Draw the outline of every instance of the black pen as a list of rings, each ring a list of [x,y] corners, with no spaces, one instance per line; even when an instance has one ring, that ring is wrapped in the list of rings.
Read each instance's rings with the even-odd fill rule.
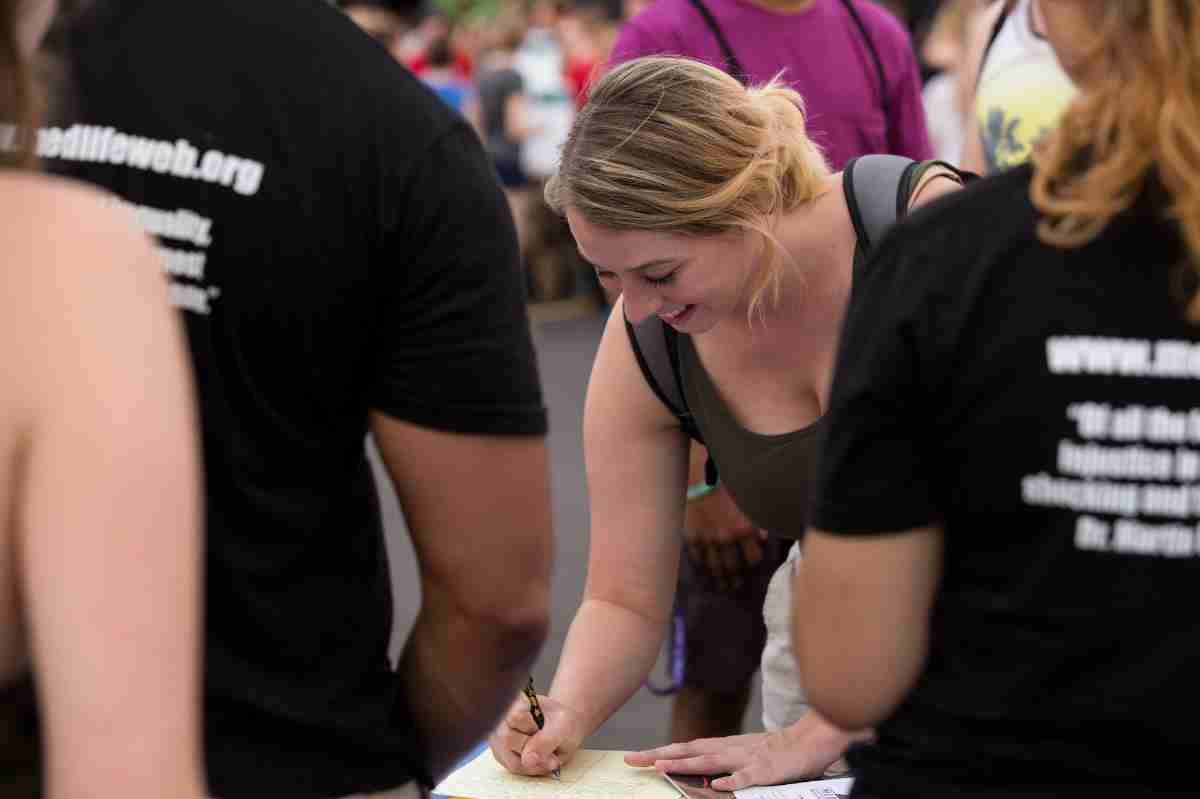
[[[532,674],[529,679],[525,688],[524,693],[529,700],[530,708],[530,712],[539,730],[544,729],[545,719],[544,714],[540,706],[534,686]],[[551,771],[553,778],[561,780],[561,772],[559,768],[556,768]]]

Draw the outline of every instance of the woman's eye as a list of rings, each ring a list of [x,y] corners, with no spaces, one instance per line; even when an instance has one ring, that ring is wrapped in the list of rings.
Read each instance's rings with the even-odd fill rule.
[[[666,274],[658,277],[645,276],[646,282],[652,285],[664,285],[672,281],[676,273],[676,269]]]

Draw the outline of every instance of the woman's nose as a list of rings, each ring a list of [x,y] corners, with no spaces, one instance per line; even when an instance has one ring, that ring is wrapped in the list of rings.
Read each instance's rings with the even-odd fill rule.
[[[624,299],[625,315],[630,323],[635,324],[658,312],[663,303],[659,293],[653,287],[633,285],[637,281],[630,281],[622,286]]]

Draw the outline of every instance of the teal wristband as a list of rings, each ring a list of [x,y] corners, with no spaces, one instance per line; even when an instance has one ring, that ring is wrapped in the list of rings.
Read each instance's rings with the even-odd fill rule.
[[[709,485],[707,482],[701,482],[688,486],[686,493],[686,500],[690,502],[698,500],[713,492],[719,484],[719,479],[718,483]]]

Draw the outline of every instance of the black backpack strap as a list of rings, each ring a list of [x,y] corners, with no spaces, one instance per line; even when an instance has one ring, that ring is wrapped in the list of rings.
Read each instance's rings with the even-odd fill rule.
[[[733,51],[722,30],[706,5],[700,0],[688,0],[699,13],[717,40],[725,58],[729,73],[743,84],[748,84],[748,76]]]
[[[904,191],[906,178],[917,162],[905,157],[892,155],[868,155],[852,159],[843,170],[843,189],[858,240],[859,248],[863,253],[869,252],[907,208],[908,192]]]
[[[881,105],[885,120],[889,117],[888,87],[886,80],[886,74],[882,60],[875,45],[852,0],[842,0],[843,5],[858,29],[866,45],[874,65],[880,87]]]
[[[703,444],[704,440],[690,411],[683,388],[678,349],[678,333],[656,316],[651,316],[635,325],[624,319],[627,334],[637,362],[649,386],[658,398],[679,421],[681,427],[688,436]]]
[[[867,155],[850,160],[843,171],[843,189],[861,252],[866,255],[878,244],[892,225],[907,214],[912,196],[930,169],[939,168],[951,172],[950,178],[964,184],[977,176],[940,160],[915,161],[906,157],[891,155]]]

